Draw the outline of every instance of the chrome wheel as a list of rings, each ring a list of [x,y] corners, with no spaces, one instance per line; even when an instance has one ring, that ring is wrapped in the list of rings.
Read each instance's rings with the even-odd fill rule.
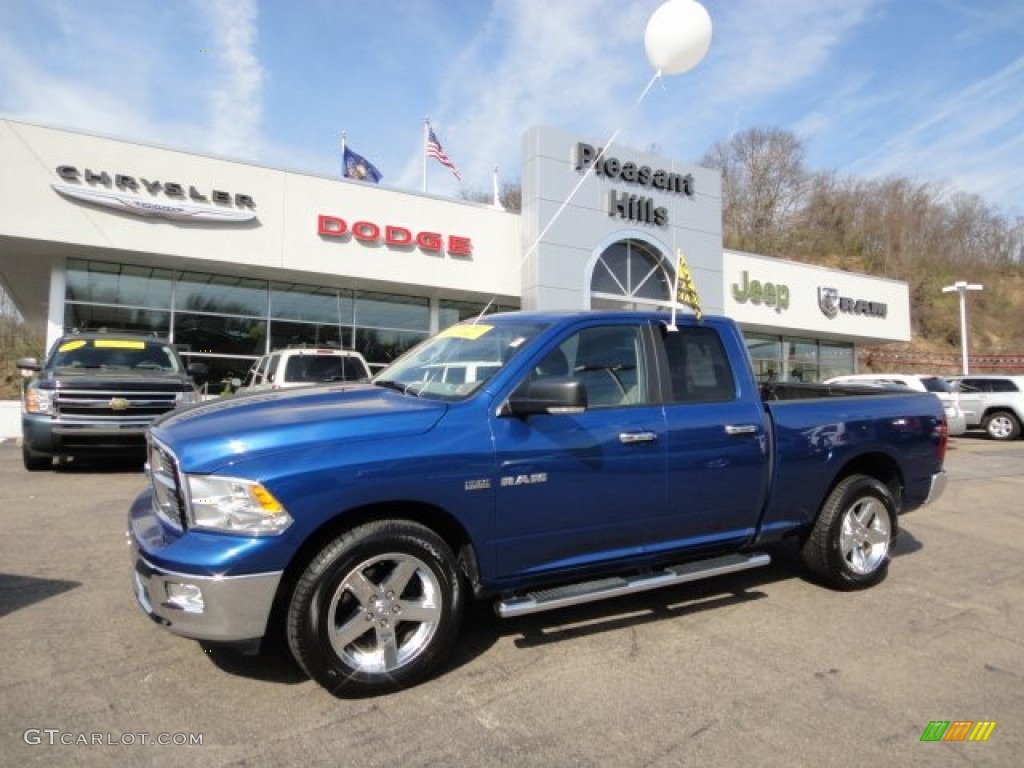
[[[853,573],[859,575],[867,575],[876,570],[887,558],[891,540],[891,528],[888,512],[884,504],[878,499],[868,496],[861,498],[847,510],[843,516],[839,538],[839,546],[842,558]]]
[[[860,589],[872,586],[885,578],[890,564],[891,545],[898,531],[898,508],[891,488],[871,476],[855,474],[842,479],[828,495],[801,549],[802,558],[812,573],[823,582],[837,589]]]
[[[346,576],[332,596],[328,612],[329,622],[328,637],[333,650],[343,662],[353,669],[366,674],[391,673],[412,661],[428,646],[441,621],[440,584],[428,565],[414,556],[403,554],[386,554],[369,559],[359,565]]]
[[[454,555],[448,543],[431,529],[409,520],[387,519],[366,523],[339,535],[314,556],[295,585],[288,604],[286,629],[288,644],[296,660],[311,677],[335,695],[375,695],[414,685],[438,669],[454,645],[463,612],[464,591]]]

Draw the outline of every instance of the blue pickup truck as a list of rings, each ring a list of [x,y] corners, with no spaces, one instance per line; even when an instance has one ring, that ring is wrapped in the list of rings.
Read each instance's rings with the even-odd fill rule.
[[[252,651],[270,634],[281,633],[302,669],[336,695],[368,695],[411,685],[436,670],[454,645],[467,599],[493,599],[499,616],[512,617],[758,567],[769,563],[768,546],[789,537],[797,540],[807,569],[820,581],[839,590],[868,587],[885,577],[900,514],[926,504],[943,492],[947,436],[942,405],[933,395],[819,385],[757,386],[739,329],[728,318],[681,319],[671,326],[665,314],[629,312],[521,313],[493,315],[452,326],[404,355],[368,383],[317,386],[276,393],[258,393],[186,408],[160,419],[149,432],[149,487],[133,502],[129,523],[135,595],[145,613],[175,634]]]

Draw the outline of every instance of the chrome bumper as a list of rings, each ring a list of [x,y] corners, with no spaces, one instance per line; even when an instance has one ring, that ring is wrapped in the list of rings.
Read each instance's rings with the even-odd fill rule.
[[[265,634],[269,615],[282,572],[274,572],[240,576],[213,577],[179,573],[162,569],[150,563],[132,547],[134,594],[140,606],[151,618],[174,634],[195,639],[219,642],[242,642],[260,638]]]
[[[937,500],[944,492],[946,488],[948,475],[945,470],[941,471],[932,475],[929,492],[922,506],[927,505]]]

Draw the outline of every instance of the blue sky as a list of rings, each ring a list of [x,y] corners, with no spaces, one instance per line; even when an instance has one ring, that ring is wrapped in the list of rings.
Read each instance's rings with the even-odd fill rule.
[[[1019,0],[703,0],[714,25],[708,57],[690,73],[663,77],[637,102],[654,73],[644,54],[644,29],[659,0],[0,0],[0,112],[2,116],[322,175],[339,175],[341,134],[382,171],[386,187],[422,189],[422,128],[425,115],[463,176],[463,189],[489,192],[495,164],[503,181],[518,181],[521,135],[529,126],[546,123],[602,141],[620,131],[618,144],[696,162],[713,143],[753,127],[789,129],[805,141],[808,168],[867,178],[897,175],[977,194],[1004,216],[1024,216],[1024,3]],[[448,171],[432,159],[428,179],[431,193],[457,195],[460,187]]]

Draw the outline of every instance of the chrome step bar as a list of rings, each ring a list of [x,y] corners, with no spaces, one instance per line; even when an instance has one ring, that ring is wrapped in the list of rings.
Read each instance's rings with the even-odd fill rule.
[[[495,609],[500,618],[508,618],[562,608],[709,578],[768,565],[771,561],[770,555],[763,553],[747,555],[734,554],[672,566],[653,572],[648,572],[631,576],[613,577],[559,587],[512,597],[496,602]]]

